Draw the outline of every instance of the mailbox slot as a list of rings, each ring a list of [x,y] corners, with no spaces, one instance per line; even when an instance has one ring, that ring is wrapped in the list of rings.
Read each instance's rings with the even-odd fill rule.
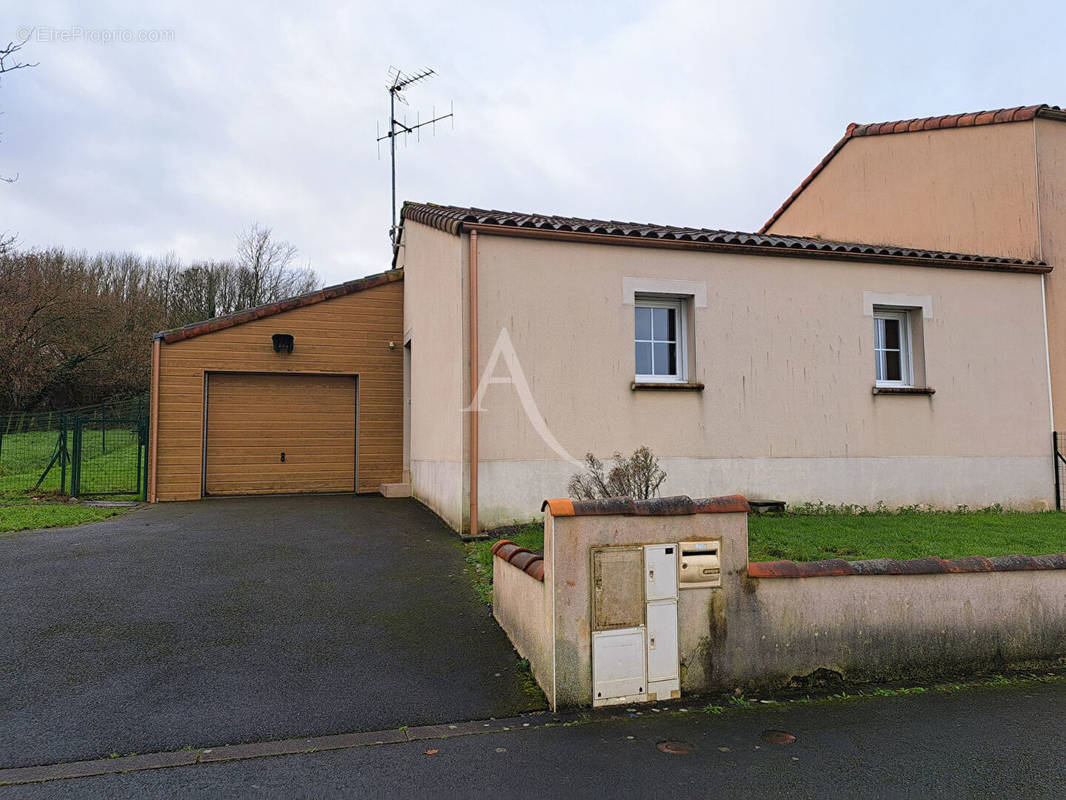
[[[679,585],[681,589],[711,587],[721,587],[720,541],[706,541],[704,542],[680,542],[679,547]]]

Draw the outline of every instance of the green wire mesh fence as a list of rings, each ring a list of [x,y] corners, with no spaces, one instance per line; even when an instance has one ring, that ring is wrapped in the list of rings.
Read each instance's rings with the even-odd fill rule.
[[[0,492],[33,491],[82,497],[105,496],[143,499],[147,493],[148,405],[145,397],[104,402],[98,405],[60,411],[0,416]]]

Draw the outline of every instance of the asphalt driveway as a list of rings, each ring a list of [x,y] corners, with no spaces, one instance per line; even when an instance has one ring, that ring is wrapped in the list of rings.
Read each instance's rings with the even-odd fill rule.
[[[476,596],[464,571],[463,550],[454,534],[416,501],[348,496],[231,499],[156,505],[92,526],[0,536],[0,732],[0,768],[122,754],[503,716],[542,706],[542,700],[524,690],[510,644]]]

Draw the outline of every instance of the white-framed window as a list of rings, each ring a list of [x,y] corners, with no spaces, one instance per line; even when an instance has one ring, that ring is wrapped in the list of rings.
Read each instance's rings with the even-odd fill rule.
[[[634,302],[635,316],[634,320],[635,374],[637,382],[683,382],[687,379],[686,370],[686,326],[684,300],[680,298],[641,296],[637,295]]]
[[[909,311],[904,310],[874,307],[873,311],[874,327],[874,344],[876,385],[883,387],[913,387],[913,372],[912,341]]]

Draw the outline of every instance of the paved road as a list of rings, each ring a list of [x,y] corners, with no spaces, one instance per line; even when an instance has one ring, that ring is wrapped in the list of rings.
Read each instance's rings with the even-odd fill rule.
[[[514,651],[464,577],[463,551],[454,534],[415,501],[349,496],[246,498],[157,505],[88,527],[0,536],[0,768],[103,756],[362,730],[514,714],[540,704],[525,694],[516,675]]]
[[[637,719],[438,740],[79,779],[0,790],[5,799],[181,797],[185,798],[246,797],[313,798],[346,797],[447,797],[754,798],[1026,798],[1030,800],[1066,797],[1066,744],[1061,723],[1066,717],[1066,684],[971,690],[959,693],[880,698],[782,709],[764,707],[721,715],[689,714],[677,717],[649,712]],[[680,740],[695,747],[691,755],[666,755],[655,747],[662,740]],[[793,745],[766,744],[759,734],[768,729],[786,730],[798,738]]]

